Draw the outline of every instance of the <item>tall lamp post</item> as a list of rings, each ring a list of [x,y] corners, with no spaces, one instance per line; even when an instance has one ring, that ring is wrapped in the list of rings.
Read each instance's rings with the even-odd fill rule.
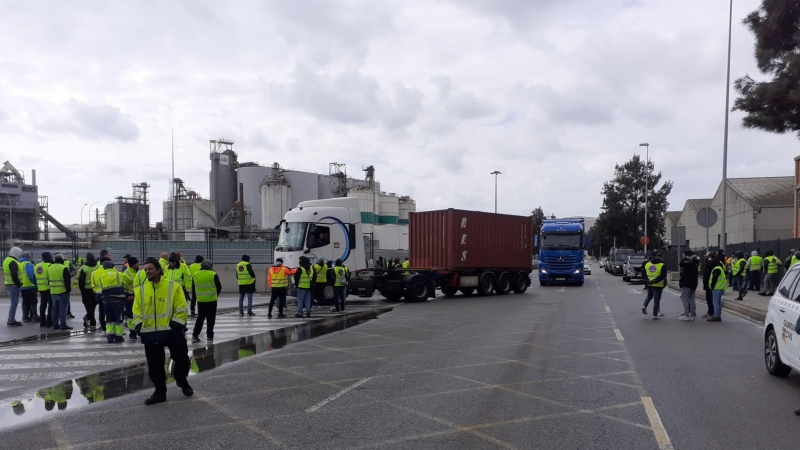
[[[647,226],[648,222],[648,214],[649,192],[649,143],[641,143],[639,147],[646,147],[646,160],[645,183],[646,183],[645,190],[645,207],[644,230],[644,252],[646,256],[647,254],[648,230]]]
[[[726,224],[727,180],[727,161],[728,141],[729,119],[730,76],[731,58],[732,19],[733,0],[730,0],[729,21],[729,27],[727,65],[726,92],[725,114],[724,135],[723,162],[722,185],[722,199],[720,249],[725,251],[726,247]]]
[[[495,171],[491,173],[491,174],[495,176],[495,206],[494,211],[496,215],[497,212],[497,176],[501,174],[501,172],[499,171]]]
[[[81,230],[83,230],[83,215],[82,217],[83,210],[87,205],[88,207],[88,203],[86,203],[82,206],[81,213],[80,221],[81,225]]]

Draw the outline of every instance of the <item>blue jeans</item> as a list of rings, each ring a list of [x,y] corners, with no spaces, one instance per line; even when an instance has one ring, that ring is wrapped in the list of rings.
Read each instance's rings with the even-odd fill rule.
[[[15,318],[20,296],[21,288],[15,285],[6,286],[10,296],[10,302],[9,313],[7,323],[15,323],[16,319]]]
[[[69,293],[52,295],[53,301],[53,328],[58,327],[62,328],[67,326],[66,321],[70,295]]]
[[[714,317],[721,317],[721,302],[724,291],[720,290],[713,290],[712,292],[714,308]]]
[[[742,297],[742,295],[746,290],[746,284],[743,275],[734,275],[732,285],[735,292],[737,292],[739,297]]]
[[[243,314],[243,305],[244,297],[247,296],[248,302],[248,313],[252,313],[252,311],[253,293],[240,293],[239,302],[239,312]]]
[[[304,306],[306,311],[310,316],[311,310],[311,303],[312,298],[310,289],[302,289],[298,288],[297,290],[298,310],[298,314],[303,314]]]
[[[337,310],[344,311],[346,299],[345,292],[346,286],[334,286],[334,301],[335,301],[334,305]]]
[[[649,303],[652,298],[654,303],[653,316],[657,317],[660,312],[660,303],[664,287],[648,287],[648,294],[644,304],[645,308]]]

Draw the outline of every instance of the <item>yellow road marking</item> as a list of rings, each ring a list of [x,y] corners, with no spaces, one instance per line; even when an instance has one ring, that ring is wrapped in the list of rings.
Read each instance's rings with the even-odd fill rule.
[[[663,450],[672,450],[673,448],[671,441],[656,409],[651,398],[649,397],[642,397],[642,402],[645,408],[660,449]]]
[[[624,341],[624,339],[619,329],[615,328],[614,327],[614,331],[618,340],[620,341]]]

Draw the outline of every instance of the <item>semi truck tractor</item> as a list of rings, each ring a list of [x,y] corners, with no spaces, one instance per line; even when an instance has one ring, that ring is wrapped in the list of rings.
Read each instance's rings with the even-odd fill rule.
[[[588,237],[586,233],[583,219],[549,219],[543,221],[540,234],[536,238],[535,245],[539,247],[539,281],[542,286],[558,284],[584,285],[584,248],[588,246]]]
[[[532,234],[530,218],[526,217],[449,209],[445,210],[411,213],[409,219],[409,268],[369,268],[365,251],[367,241],[362,232],[361,214],[357,198],[337,198],[303,202],[288,211],[280,225],[280,236],[274,255],[283,259],[286,266],[297,267],[300,256],[306,256],[313,262],[321,258],[328,260],[341,259],[353,275],[348,286],[349,294],[370,298],[376,291],[393,302],[404,298],[408,301],[419,302],[436,297],[437,288],[446,296],[479,294],[480,295],[524,293],[530,285],[530,274],[532,270]]]

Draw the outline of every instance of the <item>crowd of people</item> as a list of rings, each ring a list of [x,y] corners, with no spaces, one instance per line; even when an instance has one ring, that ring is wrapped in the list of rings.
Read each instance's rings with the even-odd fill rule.
[[[681,298],[684,310],[678,319],[682,321],[694,321],[696,317],[696,291],[702,282],[708,311],[702,317],[711,322],[721,322],[722,296],[731,285],[738,296],[734,299],[740,301],[750,292],[756,292],[762,296],[770,296],[774,294],[781,279],[781,268],[787,270],[800,261],[800,251],[792,249],[785,261],[781,261],[772,250],[767,250],[763,258],[754,250],[747,258],[742,251],[735,252],[729,256],[721,249],[714,252],[709,252],[705,255],[698,255],[689,249],[685,251],[680,262],[680,278]],[[658,253],[643,264],[647,291],[647,295],[641,310],[646,315],[649,304],[653,300],[653,318],[657,320],[664,316],[660,311],[661,294],[666,286],[667,271],[664,266],[663,254]]]

